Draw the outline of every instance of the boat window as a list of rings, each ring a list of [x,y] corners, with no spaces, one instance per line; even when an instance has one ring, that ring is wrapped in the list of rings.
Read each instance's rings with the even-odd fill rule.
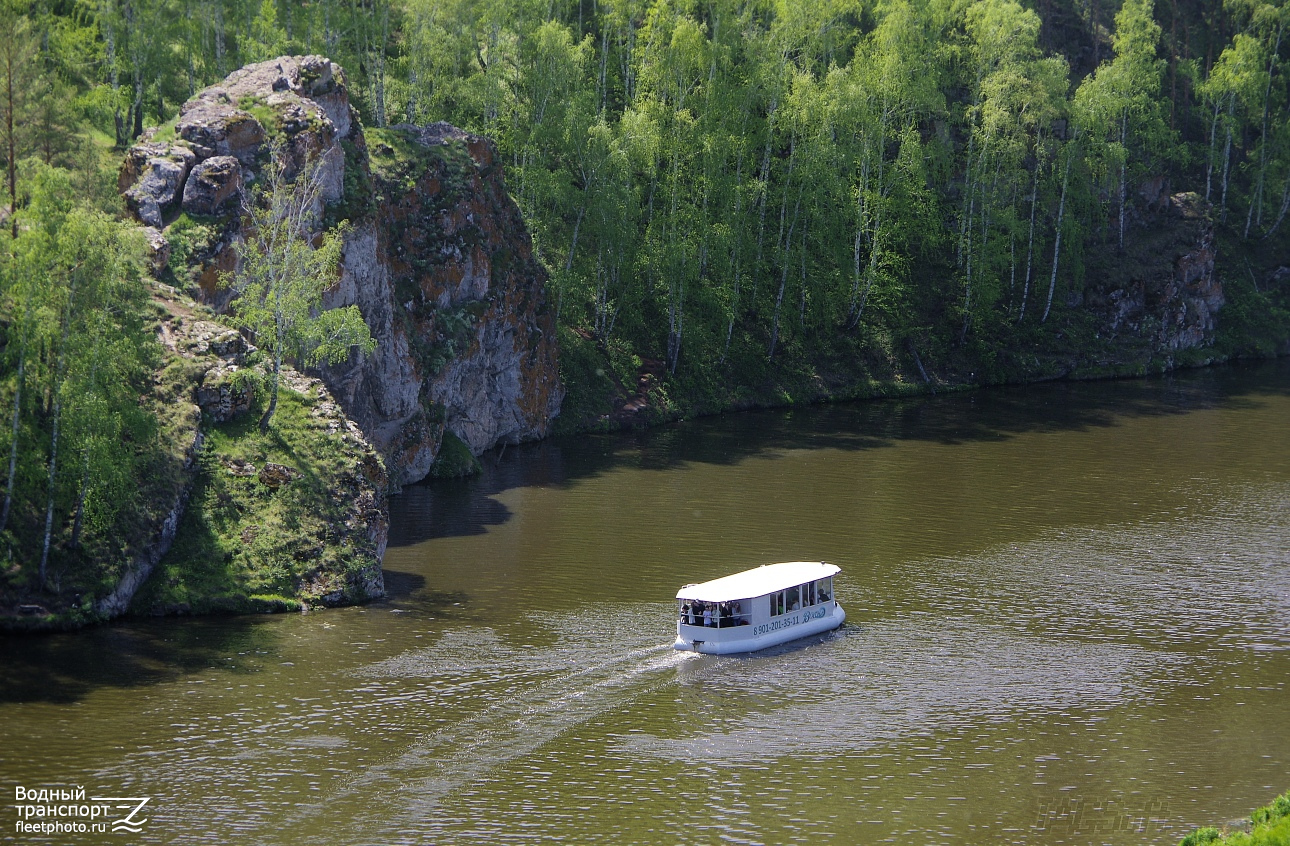
[[[818,601],[822,603],[832,600],[832,577],[827,577],[817,581],[817,591]]]
[[[684,600],[679,603],[679,621],[683,624],[704,627],[722,628],[747,625],[751,624],[750,603],[744,600],[737,600],[733,602],[707,602],[696,600]]]
[[[816,604],[816,591],[814,582],[810,582],[802,586],[803,596],[803,606],[811,606]]]
[[[786,608],[790,611],[799,610],[800,606],[799,595],[799,588],[795,586],[785,591],[786,597]]]
[[[738,626],[749,625],[751,621],[749,613],[748,604],[740,599],[730,603],[724,603],[724,609],[721,621],[721,626]]]

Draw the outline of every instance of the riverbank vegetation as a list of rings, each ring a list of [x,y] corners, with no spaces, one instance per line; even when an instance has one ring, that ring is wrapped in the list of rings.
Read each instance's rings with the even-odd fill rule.
[[[552,276],[572,405],[564,425],[578,427],[612,411],[603,398],[631,399],[645,379],[650,408],[667,415],[882,392],[899,383],[965,383],[1143,372],[1279,347],[1290,325],[1286,284],[1267,285],[1268,272],[1287,262],[1282,209],[1290,195],[1290,143],[1267,115],[1286,114],[1286,6],[1267,2],[1190,3],[838,2],[789,7],[756,3],[477,4],[435,1],[405,6],[399,43],[408,78],[383,83],[405,114],[386,108],[385,119],[447,119],[496,138],[506,157],[510,182]],[[1202,195],[1217,223],[1224,280],[1246,269],[1238,258],[1264,252],[1234,286],[1241,312],[1211,349],[1161,354],[1163,326],[1143,326],[1139,350],[1101,335],[1088,305],[1100,258],[1142,249],[1133,236],[1148,211],[1182,189]]]
[[[4,403],[3,504],[0,508],[0,564],[4,569],[4,598],[44,591],[60,595],[73,613],[90,615],[93,594],[108,589],[120,577],[123,560],[144,541],[158,515],[154,506],[175,494],[182,411],[169,409],[164,384],[154,390],[154,376],[163,361],[155,330],[157,317],[142,282],[142,240],[137,230],[101,210],[78,203],[70,172],[30,160],[23,162],[17,210],[0,246],[4,304],[0,348],[5,363],[0,375]]]
[[[4,163],[4,248],[0,250],[0,454],[5,494],[0,550],[7,596],[57,588],[58,562],[119,560],[94,544],[121,544],[124,505],[158,447],[168,411],[144,400],[159,365],[140,239],[127,224],[114,181],[121,154],[151,125],[170,126],[180,102],[244,64],[290,53],[324,53],[345,67],[353,100],[368,127],[445,120],[496,139],[508,181],[550,277],[569,395],[562,425],[573,430],[743,407],[1032,379],[1144,373],[1235,356],[1283,353],[1290,328],[1290,192],[1290,4],[1282,0],[977,0],[839,0],[786,4],[761,0],[322,0],[304,5],[286,0],[0,0],[0,158]],[[1158,293],[1107,275],[1156,257],[1138,233],[1180,218],[1206,221],[1225,298],[1221,319],[1190,341],[1152,310]]]
[[[1290,791],[1278,797],[1270,804],[1254,811],[1250,818],[1250,827],[1248,831],[1226,832],[1214,827],[1206,827],[1195,830],[1180,841],[1180,846],[1205,846],[1209,844],[1216,846],[1282,846],[1290,841]]]

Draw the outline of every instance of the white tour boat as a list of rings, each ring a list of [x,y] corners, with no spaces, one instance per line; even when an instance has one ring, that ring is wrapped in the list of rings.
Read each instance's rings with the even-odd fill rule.
[[[724,654],[750,652],[838,628],[845,620],[845,612],[833,597],[833,576],[841,571],[837,566],[822,562],[789,562],[766,565],[699,584],[686,585],[676,595],[679,611],[675,649],[710,654]]]

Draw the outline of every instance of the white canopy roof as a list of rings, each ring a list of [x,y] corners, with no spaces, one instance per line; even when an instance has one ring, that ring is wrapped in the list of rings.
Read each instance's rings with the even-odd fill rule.
[[[699,584],[684,586],[676,595],[677,599],[711,602],[723,602],[757,597],[837,574],[841,568],[822,562],[788,562],[762,566]]]

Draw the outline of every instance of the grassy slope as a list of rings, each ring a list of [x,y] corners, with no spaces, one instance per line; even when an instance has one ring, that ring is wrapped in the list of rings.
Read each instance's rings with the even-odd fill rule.
[[[374,483],[384,484],[383,473],[365,444],[346,432],[327,432],[330,416],[311,413],[323,402],[314,392],[303,394],[284,388],[280,393],[277,411],[267,432],[259,432],[257,407],[230,422],[206,425],[207,441],[199,460],[190,501],[173,547],[137,596],[131,609],[141,612],[194,612],[298,609],[303,604],[333,604],[364,600],[360,586],[365,570],[379,566],[375,548],[365,534],[366,527],[351,506],[365,495],[371,500]],[[301,476],[275,489],[263,484],[258,473],[269,461],[297,470]],[[244,476],[233,473],[239,462],[249,462],[257,472]]]

